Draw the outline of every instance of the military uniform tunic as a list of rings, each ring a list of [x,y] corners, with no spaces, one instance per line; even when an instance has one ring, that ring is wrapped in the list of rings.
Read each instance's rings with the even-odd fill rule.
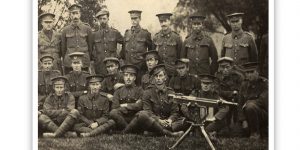
[[[53,88],[51,79],[60,75],[61,75],[60,71],[56,70],[52,70],[50,71],[39,71],[38,74],[38,108],[39,110],[42,109],[45,98],[52,92],[53,92]]]
[[[76,98],[77,98],[83,94],[85,90],[86,92],[87,90],[87,83],[86,79],[90,74],[87,72],[83,71],[79,73],[77,73],[73,71],[70,72],[70,73],[66,75],[67,80],[68,78],[69,88],[71,89],[69,89],[75,97]]]
[[[219,93],[222,98],[228,101],[231,101],[234,97],[233,92],[236,91],[240,92],[239,91],[241,87],[242,81],[243,83],[244,78],[243,74],[242,74],[237,71],[234,70],[230,72],[228,76],[223,76],[222,73],[218,72],[216,74],[217,79],[218,77],[219,83]]]
[[[92,123],[96,122],[100,125],[104,123],[108,120],[109,106],[109,101],[105,94],[101,93],[95,95],[90,93],[80,96],[78,104],[78,111],[80,112],[81,116],[81,122],[85,123],[85,126],[89,126]]]
[[[193,90],[199,89],[200,83],[200,81],[197,76],[190,74],[185,75],[187,76],[181,77],[178,75],[175,76],[170,79],[169,83],[169,87],[173,88],[176,93],[181,93],[185,95],[190,95]]]
[[[157,50],[162,61],[166,66],[167,73],[168,75],[172,75],[175,74],[175,61],[180,58],[181,50],[182,46],[182,42],[181,38],[179,34],[173,31],[170,30],[172,29],[168,29],[166,32],[162,31],[162,30],[156,34],[155,35],[153,39],[153,43]]]
[[[81,22],[77,24],[79,25],[72,24],[68,25],[62,29],[62,50],[64,58],[64,65],[68,67],[71,67],[71,60],[68,54],[75,52],[82,52],[86,54],[83,57],[83,66],[84,68],[89,67],[90,63],[90,58],[92,50],[92,32],[91,28],[87,25]]]
[[[75,99],[73,95],[69,92],[65,92],[62,96],[58,96],[53,93],[51,94],[47,97],[43,106],[43,114],[44,114],[51,118],[54,122],[61,124],[63,121],[70,112],[71,110],[75,109]],[[76,118],[75,116],[74,118]]]
[[[104,58],[107,57],[119,57],[117,53],[117,45],[118,43],[123,45],[124,42],[123,37],[118,30],[115,29],[111,27],[107,27],[105,28],[101,28],[97,31],[93,33],[93,46],[92,59],[95,60],[95,68],[96,74],[106,74],[106,67],[103,62]]]
[[[248,62],[256,62],[258,59],[257,48],[255,42],[253,38],[248,32],[241,31],[237,33],[230,33],[226,35],[225,36],[222,43],[221,57],[225,57],[224,56],[233,58],[236,65],[241,65]]]
[[[119,129],[124,129],[128,124],[135,116],[135,114],[141,110],[142,110],[142,103],[141,99],[143,92],[142,88],[135,85],[126,85],[115,91],[112,104],[112,110],[110,113],[110,118],[111,118],[116,122],[118,130]],[[127,104],[127,106],[125,107],[121,107],[120,105],[122,104]]]
[[[156,120],[161,119],[170,119],[173,121],[175,121],[178,117],[178,113],[179,109],[176,103],[175,103],[171,100],[168,98],[168,94],[174,94],[174,92],[172,88],[166,87],[165,89],[161,90],[160,90],[153,86],[149,86],[145,91],[142,98],[143,102],[143,110],[144,110],[150,113],[152,118],[155,118]]]
[[[129,29],[125,31],[124,38],[125,42],[125,46],[123,50],[122,49],[121,57],[126,60],[124,61],[127,63],[136,65],[140,67],[144,61],[144,59],[142,55],[144,53],[148,50],[151,50],[152,48],[152,42],[151,35],[147,30],[142,28],[139,25],[138,27]]]
[[[216,48],[214,44],[212,39],[208,36],[203,34],[191,34],[191,35],[187,37],[183,44],[182,55],[183,58],[188,58],[190,61],[189,65],[191,75],[192,74],[198,75],[203,74],[213,74],[216,72],[218,67],[217,62],[218,57]]]
[[[39,31],[38,36],[38,52],[39,58],[43,55],[47,54],[51,54],[54,58],[53,65],[53,69],[56,70],[60,70],[61,72],[61,54],[62,56],[61,49],[61,37],[59,33],[53,30],[49,32],[45,31]],[[40,68],[40,64],[39,62],[39,66]]]
[[[150,77],[149,72],[148,70],[142,77],[141,80],[141,85],[143,89],[145,89],[150,85],[156,84],[154,82],[154,81],[153,77]]]
[[[110,94],[114,94],[114,85],[117,83],[124,83],[123,77],[121,73],[118,73],[114,75],[107,75],[103,81],[102,82],[102,87],[103,91],[108,93]]]
[[[240,95],[241,96],[240,101],[238,108],[242,107],[242,111],[240,111],[239,116],[239,120],[242,121],[247,120],[250,132],[251,133],[257,133],[263,135],[268,131],[268,80],[262,77],[259,77],[256,81],[252,81],[252,82],[246,80],[242,83]]]

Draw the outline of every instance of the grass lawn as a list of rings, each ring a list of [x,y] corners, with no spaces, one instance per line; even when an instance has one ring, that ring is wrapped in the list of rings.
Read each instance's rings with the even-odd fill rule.
[[[54,139],[38,138],[38,144],[39,150],[163,150],[169,148],[166,146],[171,146],[176,140],[176,138],[166,137],[163,136],[159,137],[149,136],[135,135],[131,134],[127,135],[116,134],[110,135],[105,134],[96,137],[86,138],[60,138]],[[216,149],[221,149],[236,150],[240,149],[243,150],[247,149],[252,150],[259,150],[268,149],[268,140],[266,139],[261,140],[257,141],[244,138],[221,138],[218,143],[214,143]],[[179,150],[184,149],[189,149],[193,150],[200,149],[210,149],[208,145],[203,137],[198,138],[189,136],[175,149]]]

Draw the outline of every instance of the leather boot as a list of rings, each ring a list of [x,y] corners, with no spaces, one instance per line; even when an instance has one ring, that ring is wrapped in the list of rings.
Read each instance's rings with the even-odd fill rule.
[[[105,123],[95,129],[90,132],[85,133],[81,133],[80,136],[85,137],[90,137],[98,135],[107,131],[112,128],[116,124],[114,120],[111,119],[109,120]]]

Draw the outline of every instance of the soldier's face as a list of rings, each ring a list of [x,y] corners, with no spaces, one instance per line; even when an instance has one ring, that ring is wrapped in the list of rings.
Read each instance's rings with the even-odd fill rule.
[[[116,64],[112,64],[108,66],[106,66],[106,67],[108,74],[116,74],[118,71],[118,65]]]
[[[78,23],[80,20],[81,15],[80,11],[72,11],[71,13],[70,11],[70,16],[71,20],[75,23]]]
[[[157,60],[153,57],[149,58],[147,58],[146,63],[146,64],[148,68],[148,70],[150,70],[158,64],[158,60]]]
[[[257,71],[255,70],[251,71],[246,71],[245,74],[245,78],[250,81],[255,81],[258,77],[259,75]]]
[[[108,15],[103,15],[98,17],[98,21],[101,27],[102,26],[106,26],[108,23],[108,19],[109,21]]]
[[[238,18],[234,17],[229,20],[229,25],[230,25],[232,30],[234,31],[238,31],[242,29],[242,18]]]
[[[170,26],[170,22],[171,24],[170,19],[166,19],[164,20],[160,20],[159,23],[160,21],[160,25],[162,29],[163,30],[167,30]]]
[[[63,94],[65,90],[65,85],[63,84],[54,84],[54,90],[56,95],[59,96],[63,95]]]
[[[229,75],[230,71],[231,73],[232,67],[232,66],[230,62],[223,62],[219,64],[219,71],[225,76]]]
[[[93,83],[89,83],[89,87],[92,94],[99,93],[101,87],[101,83],[99,82],[91,82]]]
[[[83,69],[82,68],[83,65],[81,61],[76,61],[78,62],[72,62],[71,66],[73,69],[73,71],[79,72]]]
[[[155,80],[155,84],[158,85],[163,85],[167,79],[167,75],[166,75],[165,71],[161,71],[155,75],[154,76]]]
[[[124,75],[124,79],[125,85],[132,85],[134,82],[136,78],[135,74],[131,73],[129,73],[125,72]]]
[[[178,75],[181,77],[185,76],[188,72],[189,68],[185,65],[184,64],[182,65],[177,66],[176,70],[177,70]]]
[[[139,17],[131,17],[131,20],[132,26],[138,26],[141,20],[141,18]]]
[[[43,61],[41,65],[44,71],[50,71],[52,69],[53,65],[53,61]]]
[[[203,22],[202,21],[200,22],[193,22],[192,24],[192,28],[194,32],[198,32],[202,31],[203,27]]]
[[[208,82],[201,82],[201,87],[203,91],[208,92],[206,91],[211,91],[212,89],[212,83]]]
[[[46,20],[42,21],[42,26],[44,30],[48,30],[48,31],[53,29],[54,23],[54,21],[52,20]]]

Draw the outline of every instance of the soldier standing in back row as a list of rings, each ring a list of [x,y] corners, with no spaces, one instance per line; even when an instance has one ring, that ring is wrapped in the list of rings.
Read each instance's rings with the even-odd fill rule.
[[[182,45],[182,40],[179,34],[175,32],[170,29],[170,17],[173,15],[170,13],[162,13],[156,15],[158,18],[161,26],[161,30],[157,33],[155,35],[153,39],[153,43],[157,50],[159,54],[161,60],[166,66],[167,71],[167,75],[168,75],[170,79],[175,73],[176,72],[175,65],[175,61],[180,58],[180,56]]]
[[[141,76],[143,75],[146,70],[146,68],[142,54],[149,50],[152,50],[152,43],[151,34],[145,29],[141,28],[140,24],[142,11],[136,10],[132,10],[130,11],[129,11],[131,19],[132,26],[131,28],[126,30],[124,36],[125,45],[121,52],[121,58],[123,58],[124,59],[126,64],[132,64],[137,66],[140,70],[138,75],[137,76],[137,84],[139,85],[141,80]]]
[[[47,54],[51,54],[54,59],[53,64],[53,69],[61,71],[62,67],[61,58],[61,39],[60,34],[53,29],[54,25],[54,21],[55,15],[51,13],[44,13],[39,16],[39,17],[42,27],[43,27],[41,31],[39,31],[38,36],[38,51],[39,59],[42,55]],[[41,64],[39,62],[39,68]]]
[[[80,20],[81,13],[80,10],[82,6],[77,4],[73,4],[68,8],[69,10],[71,21],[72,19],[71,23],[62,29],[62,51],[64,58],[64,62],[65,70],[64,74],[67,74],[71,69],[71,61],[68,55],[69,54],[75,52],[82,52],[86,54],[83,57],[83,66],[84,70],[88,70],[87,69],[90,65],[90,58],[92,50],[92,32],[91,28]]]
[[[100,23],[100,27],[98,31],[94,33],[93,34],[93,51],[92,56],[95,61],[95,73],[104,75],[107,73],[106,68],[103,62],[104,58],[109,57],[119,57],[117,53],[117,44],[122,44],[124,43],[123,38],[119,31],[112,27],[109,27],[108,23],[109,19],[109,12],[105,10],[102,10],[96,14],[96,17],[99,23]]]
[[[203,24],[205,17],[205,16],[198,14],[194,14],[189,17],[191,22],[192,22],[192,32],[185,40],[183,46],[182,53],[182,57],[187,58],[190,60],[190,73],[197,75],[204,74],[214,74],[217,70],[218,66],[217,65],[217,61],[218,57],[216,48],[214,43],[211,37],[208,36],[203,33]]]
[[[257,61],[258,58],[257,49],[255,42],[252,36],[247,32],[243,31],[242,26],[242,21],[243,23],[242,17],[245,13],[234,13],[227,15],[229,24],[231,26],[232,32],[226,35],[225,36],[222,43],[221,57],[227,56],[233,58],[235,66],[236,65],[241,65],[248,62],[253,62]]]

